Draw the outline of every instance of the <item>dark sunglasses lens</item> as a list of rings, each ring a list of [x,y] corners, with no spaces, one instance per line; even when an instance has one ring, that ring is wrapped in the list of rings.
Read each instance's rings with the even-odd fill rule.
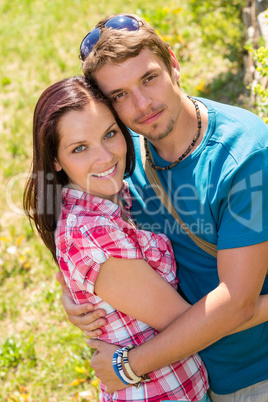
[[[80,49],[80,57],[83,62],[85,59],[92,50],[93,46],[97,43],[100,37],[100,30],[99,28],[95,28],[85,37],[81,44]]]
[[[138,21],[133,17],[127,16],[118,16],[113,18],[112,18],[106,22],[105,27],[119,30],[120,29],[126,29],[129,31],[138,31],[140,26]],[[80,58],[83,62],[92,50],[93,46],[97,43],[100,37],[101,32],[100,28],[95,28],[84,38],[81,44],[80,49]]]
[[[137,31],[139,28],[139,22],[135,19],[131,17],[125,16],[119,16],[112,18],[113,19],[107,21],[105,25],[106,28],[121,29],[126,29],[129,31]]]

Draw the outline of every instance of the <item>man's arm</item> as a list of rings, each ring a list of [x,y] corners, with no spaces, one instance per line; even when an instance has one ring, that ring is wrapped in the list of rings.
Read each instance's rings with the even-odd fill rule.
[[[156,337],[129,352],[129,362],[136,375],[141,375],[178,361],[199,351],[210,345],[234,330],[254,316],[256,305],[268,267],[268,241],[253,246],[218,251],[218,263],[219,283],[218,287],[185,312]],[[121,383],[117,380],[112,369],[111,357],[116,347],[96,340],[90,340],[90,346],[98,349],[92,360],[91,365],[95,370],[97,375],[107,387],[107,392],[112,392],[123,387]]]
[[[165,330],[155,338],[130,353],[130,363],[137,376],[180,360],[207,347],[232,331],[240,325],[249,320],[254,316],[257,301],[266,275],[268,264],[268,241],[256,245],[240,248],[218,251],[218,263],[219,283],[218,287],[194,305],[178,318]]]

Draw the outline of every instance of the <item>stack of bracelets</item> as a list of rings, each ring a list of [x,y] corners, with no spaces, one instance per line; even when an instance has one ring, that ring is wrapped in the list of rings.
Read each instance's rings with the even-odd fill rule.
[[[129,364],[128,359],[128,354],[129,350],[133,349],[135,347],[133,345],[129,345],[127,346],[119,349],[114,353],[113,360],[113,368],[116,374],[121,381],[126,385],[133,385],[137,388],[139,388],[142,382],[146,382],[150,381],[150,377],[147,374],[140,377],[136,376],[134,372],[132,370]],[[123,366],[124,364],[125,371],[124,373]],[[126,372],[128,376],[129,377],[127,377],[125,373]],[[122,357],[123,359],[123,365],[122,364]]]

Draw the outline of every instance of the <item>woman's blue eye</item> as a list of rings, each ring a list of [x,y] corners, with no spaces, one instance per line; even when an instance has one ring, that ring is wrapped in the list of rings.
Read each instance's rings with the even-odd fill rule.
[[[83,151],[85,148],[85,146],[81,145],[79,146],[76,148],[75,148],[73,152],[75,153],[79,153]]]
[[[107,133],[105,137],[106,138],[111,138],[117,133],[115,131],[111,131]]]

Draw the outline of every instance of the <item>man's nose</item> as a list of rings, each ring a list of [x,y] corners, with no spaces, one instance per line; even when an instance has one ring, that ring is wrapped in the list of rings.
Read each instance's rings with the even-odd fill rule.
[[[137,110],[142,111],[143,111],[147,110],[150,106],[152,102],[150,97],[145,93],[139,90],[136,90],[134,94],[134,99],[135,105]]]

